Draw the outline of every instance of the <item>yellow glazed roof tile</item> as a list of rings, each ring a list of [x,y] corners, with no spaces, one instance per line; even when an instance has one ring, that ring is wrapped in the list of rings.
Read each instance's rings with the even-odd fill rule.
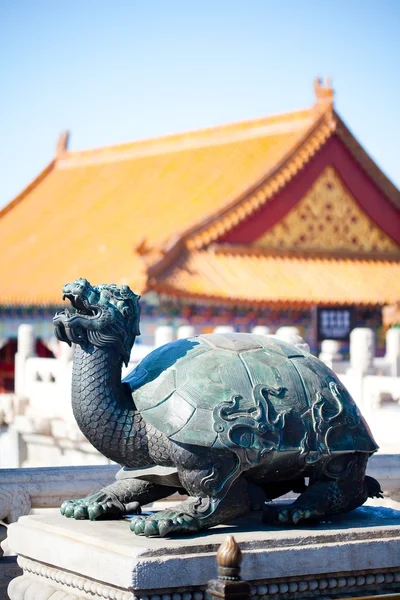
[[[22,194],[0,212],[0,247],[2,259],[0,269],[0,304],[35,304],[59,302],[62,283],[83,275],[95,283],[114,281],[127,283],[140,292],[146,284],[143,262],[134,250],[145,239],[148,248],[160,248],[169,240],[193,225],[207,219],[267,174],[302,138],[315,119],[311,109],[212,129],[96,150],[61,154]]]
[[[326,259],[291,257],[261,256],[209,251],[205,250],[189,252],[184,263],[174,269],[158,283],[157,290],[188,297],[200,296],[206,299],[242,304],[251,303],[279,303],[312,305],[317,304],[360,304],[380,305],[392,303],[400,299],[400,266],[399,262],[338,259]]]

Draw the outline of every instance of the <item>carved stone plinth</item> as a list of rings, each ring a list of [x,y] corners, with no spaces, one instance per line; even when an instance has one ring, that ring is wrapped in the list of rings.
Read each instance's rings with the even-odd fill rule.
[[[211,581],[217,579],[216,553],[228,534],[233,534],[243,554],[241,577],[244,582],[250,582],[250,600],[294,598],[326,598],[400,591],[400,511],[389,508],[367,506],[321,525],[280,529],[260,524],[260,514],[254,513],[250,519],[238,519],[229,526],[219,526],[200,535],[169,539],[134,537],[125,521],[92,522],[68,520],[50,509],[47,513],[23,517],[9,528],[9,545],[18,555],[23,575],[14,579],[9,586],[10,600],[84,599],[135,600],[202,600]]]

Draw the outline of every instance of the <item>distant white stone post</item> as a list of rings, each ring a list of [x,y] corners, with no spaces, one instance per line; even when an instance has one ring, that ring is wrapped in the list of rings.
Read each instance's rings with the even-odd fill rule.
[[[232,326],[226,325],[222,325],[220,326],[216,326],[213,331],[213,333],[223,334],[226,333],[233,333],[235,332],[235,328]]]
[[[155,333],[155,347],[157,348],[168,343],[172,342],[174,339],[174,330],[172,326],[168,326],[157,326]]]
[[[178,328],[177,333],[177,339],[185,339],[193,336],[196,335],[195,329],[193,326],[187,325],[183,325]]]
[[[271,332],[270,328],[266,326],[260,325],[253,327],[252,332],[252,334],[259,335],[269,335]]]
[[[393,377],[400,377],[400,328],[393,328],[388,329],[386,336],[386,353],[385,358],[387,362],[390,366],[390,375]]]
[[[336,371],[335,367],[342,361],[342,357],[339,351],[340,349],[340,343],[335,340],[326,339],[322,341],[321,346],[321,352],[319,355],[319,359],[327,365],[331,370]]]
[[[299,331],[297,327],[291,326],[283,326],[276,331],[275,336],[279,339],[297,347],[310,353],[310,347],[301,336]]]
[[[18,343],[17,352],[15,356],[15,392],[18,398],[23,398],[25,395],[25,368],[27,359],[36,355],[35,350],[35,338],[33,326],[28,324],[21,324],[18,329]]]
[[[375,349],[375,335],[372,329],[359,327],[352,330],[350,334],[350,363],[351,371],[360,375],[373,374],[375,373],[374,365]]]

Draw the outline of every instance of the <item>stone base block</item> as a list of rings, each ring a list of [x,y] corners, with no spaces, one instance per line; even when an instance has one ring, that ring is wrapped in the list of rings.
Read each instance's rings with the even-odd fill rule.
[[[251,583],[251,600],[330,598],[400,591],[400,511],[389,508],[367,506],[325,523],[287,528],[277,528],[260,525],[260,515],[256,513],[245,519],[238,519],[229,525],[214,528],[200,535],[169,539],[137,537],[130,532],[127,521],[90,522],[69,520],[54,512],[23,517],[9,528],[9,544],[18,555],[23,574],[12,581],[8,592],[11,600],[101,600],[202,600],[209,581],[217,576],[216,552],[228,534],[233,534],[243,553],[242,578]]]
[[[18,576],[22,575],[22,569],[18,565],[15,557],[0,557],[0,600],[8,600],[7,590],[8,586],[13,579],[18,577]]]

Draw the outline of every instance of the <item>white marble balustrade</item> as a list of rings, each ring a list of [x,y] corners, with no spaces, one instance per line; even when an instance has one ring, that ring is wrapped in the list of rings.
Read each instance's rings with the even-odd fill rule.
[[[0,520],[10,523],[16,521],[20,516],[28,514],[32,508],[47,508],[58,507],[66,499],[76,497],[83,497],[114,481],[115,475],[120,467],[116,465],[105,465],[103,466],[59,467],[4,469],[0,469]]]
[[[32,508],[51,508],[60,506],[64,499],[84,497],[113,482],[116,474],[120,467],[112,465],[69,467],[54,467],[7,469],[0,469],[0,520],[10,523],[16,521],[20,516],[28,514]],[[371,457],[368,463],[368,474],[379,480],[386,495],[391,496],[400,496],[400,455],[377,455]]]

